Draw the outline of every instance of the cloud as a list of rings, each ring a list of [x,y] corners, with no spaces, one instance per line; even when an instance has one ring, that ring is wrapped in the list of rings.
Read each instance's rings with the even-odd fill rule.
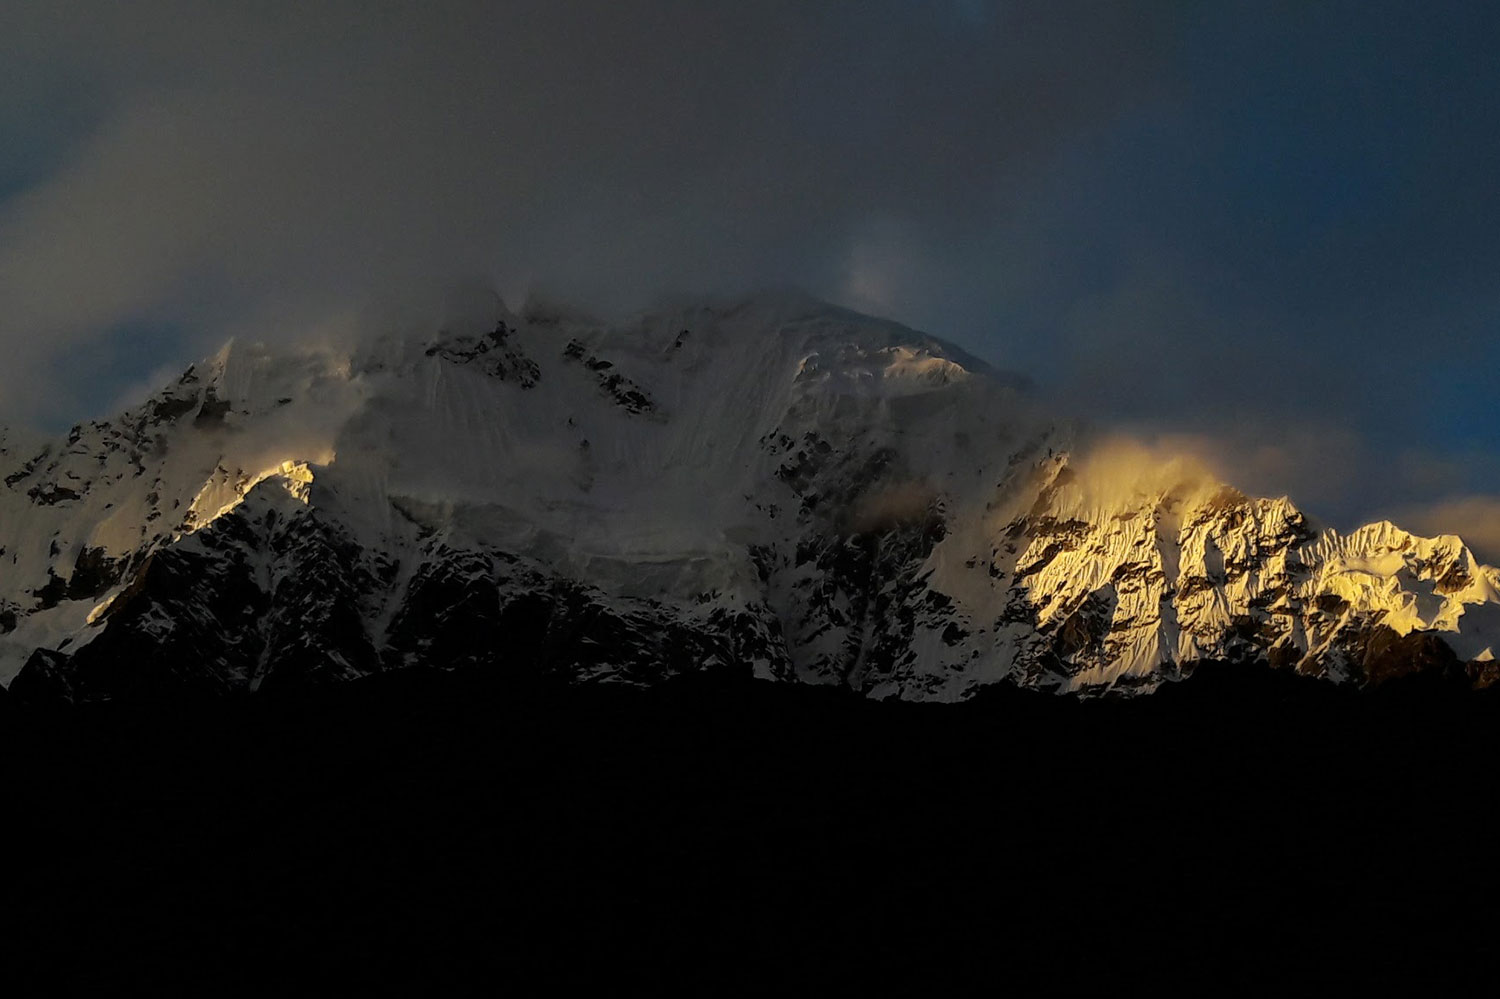
[[[120,324],[154,317],[195,331],[196,348],[209,349],[226,324],[265,314],[303,317],[346,308],[390,287],[474,274],[511,288],[538,281],[600,309],[632,307],[668,291],[734,292],[762,284],[799,283],[838,297],[845,261],[868,228],[889,219],[928,240],[963,228],[977,200],[997,198],[1006,164],[1033,157],[1081,122],[1111,114],[1150,84],[1150,52],[1116,45],[1142,18],[1109,13],[1079,19],[1083,4],[1008,13],[982,5],[679,2],[244,3],[186,4],[158,0],[67,15],[52,6],[20,9],[0,24],[0,62],[11,61],[28,101],[82,93],[90,109],[64,162],[0,205],[0,340],[13,360],[0,374],[0,416],[57,415],[39,376],[59,353],[86,348]]]
[[[919,480],[904,480],[878,485],[860,495],[848,513],[848,526],[854,533],[879,532],[902,525],[925,522],[933,517],[933,505],[939,494],[929,483]]]
[[[813,4],[783,0],[493,0],[141,1],[135,3],[3,4],[0,17],[0,420],[57,426],[107,413],[129,384],[212,351],[224,337],[308,339],[379,314],[413,315],[431,287],[472,275],[519,299],[533,285],[596,313],[617,313],[671,293],[732,293],[786,283],[950,338],[995,364],[1031,374],[1054,409],[1151,442],[1175,436],[1215,473],[1253,493],[1286,493],[1339,524],[1432,497],[1500,494],[1499,436],[1488,413],[1499,366],[1500,199],[1490,169],[1500,149],[1500,73],[1486,44],[1500,27],[1493,4],[1368,13],[1330,5],[1280,5],[1276,18],[1242,5],[875,0]]]
[[[1500,565],[1500,496],[1471,495],[1446,498],[1432,503],[1409,507],[1396,513],[1395,518],[1400,525],[1418,534],[1457,534],[1466,542],[1479,560],[1487,564]]]
[[[1287,496],[1316,522],[1346,532],[1364,524],[1387,519],[1419,535],[1458,534],[1483,562],[1500,564],[1500,495],[1455,493],[1471,480],[1470,469],[1485,457],[1475,453],[1441,454],[1415,449],[1392,453],[1349,428],[1323,424],[1282,430],[1273,437],[1267,424],[1244,422],[1236,426],[1221,425],[1208,432],[1158,432],[1138,426],[1128,431],[1108,427],[1084,438],[1076,468],[1086,492],[1102,503],[1207,481],[1228,483],[1253,496]]]
[[[1193,452],[1193,442],[1183,440],[1147,441],[1114,434],[1089,442],[1083,449],[1074,465],[1083,494],[1091,503],[1107,506],[1128,502],[1137,498],[1167,493],[1178,487],[1188,487],[1214,481],[1215,477],[1205,462]]]

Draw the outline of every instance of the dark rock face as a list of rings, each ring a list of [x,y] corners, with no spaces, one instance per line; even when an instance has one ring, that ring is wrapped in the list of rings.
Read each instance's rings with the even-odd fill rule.
[[[932,629],[957,628],[948,615],[946,598],[928,589],[918,569],[940,535],[940,520],[937,525],[911,524],[845,535],[839,534],[802,544],[787,560],[772,565],[772,586],[786,589],[795,598],[787,603],[797,608],[790,621],[791,636],[796,645],[827,650],[804,661],[803,670],[825,682],[835,682],[862,689],[879,685],[916,659],[912,638],[919,625]],[[959,636],[949,631],[949,638],[956,642]]]
[[[151,420],[156,423],[168,423],[174,421],[179,417],[195,410],[199,404],[199,400],[195,397],[169,397],[155,401],[152,405],[150,411]]]
[[[79,700],[146,699],[197,694],[223,694],[233,692],[251,673],[260,650],[256,625],[265,608],[265,597],[242,570],[243,563],[233,559],[222,562],[202,552],[174,550],[157,553],[109,609],[101,635],[65,662],[49,664],[56,669],[67,669]],[[24,667],[15,682],[20,684],[35,662]]]
[[[539,365],[509,340],[513,330],[501,321],[492,331],[481,337],[463,336],[448,337],[428,347],[425,353],[429,356],[435,356],[459,365],[472,366],[493,378],[517,383],[524,388],[532,388],[539,382],[541,374]]]
[[[457,551],[438,545],[410,582],[402,605],[391,625],[385,659],[387,669],[420,663],[443,671],[482,666],[529,669],[541,664],[555,607],[548,578],[525,570],[511,561],[490,558],[478,553]]]
[[[9,696],[18,702],[37,704],[72,704],[77,700],[75,676],[69,657],[62,653],[43,649],[39,649],[34,652],[8,689]]]
[[[599,390],[629,414],[638,415],[654,412],[657,404],[641,386],[614,369],[614,363],[589,353],[585,345],[576,340],[572,340],[564,347],[562,355],[565,361],[579,363],[594,375]]]
[[[195,425],[201,428],[209,428],[223,425],[226,415],[230,412],[231,408],[229,401],[219,399],[213,386],[205,389],[202,402],[195,420]]]
[[[26,674],[38,666],[67,673],[79,699],[133,699],[186,694],[223,694],[250,689],[273,677],[276,685],[316,681],[319,677],[348,678],[369,672],[376,661],[355,605],[365,583],[357,561],[358,551],[338,532],[312,516],[288,519],[269,511],[228,515],[184,542],[155,553],[137,568],[129,584],[100,615],[101,634],[74,655],[29,662],[20,673]]]
[[[1429,632],[1412,632],[1402,637],[1386,626],[1377,626],[1367,636],[1359,660],[1366,684],[1376,685],[1419,674],[1427,674],[1451,679],[1464,677],[1464,670],[1451,648],[1436,634]]]
[[[42,462],[46,460],[50,453],[50,449],[43,449],[41,452],[23,464],[20,468],[5,476],[4,483],[7,487],[13,487],[33,475]]]
[[[348,535],[313,512],[291,518],[267,516],[268,549],[273,565],[268,597],[269,608],[261,623],[263,650],[255,679],[267,689],[360,677],[377,669],[378,657],[365,626],[361,602],[365,594],[375,591],[378,585],[366,553]]]
[[[1103,655],[1105,643],[1115,611],[1115,604],[1112,590],[1101,590],[1090,594],[1078,608],[1061,623],[1052,636],[1054,650],[1059,657],[1088,657],[1081,661],[1096,660]]]
[[[448,671],[484,667],[510,675],[650,684],[683,673],[705,670],[747,671],[752,661],[772,661],[775,672],[788,673],[778,625],[764,608],[733,611],[718,606],[698,615],[653,600],[612,597],[505,552],[453,548],[433,538],[419,550],[408,582],[399,585],[400,567],[362,548],[312,510],[286,512],[249,503],[181,542],[148,557],[99,617],[100,633],[75,653],[41,650],[28,661],[12,685],[23,701],[140,701],[292,690],[412,667]],[[374,623],[379,607],[388,607],[389,625],[381,632]]]
[[[753,556],[770,599],[784,628],[789,670],[783,678],[846,686],[857,690],[907,693],[934,690],[940,679],[915,675],[923,639],[945,648],[955,648],[971,636],[971,625],[959,618],[951,597],[931,587],[926,561],[948,532],[947,517],[940,497],[910,476],[892,448],[838,445],[811,431],[794,438],[782,430],[762,437],[758,445],[777,462],[774,475],[791,493],[797,505],[788,514],[790,539],[755,550]],[[772,506],[765,511],[775,519],[783,513]]]
[[[78,500],[81,494],[74,489],[54,482],[37,484],[27,491],[27,495],[38,505],[50,506],[55,504]]]
[[[78,554],[73,573],[68,580],[67,599],[92,599],[101,595],[121,579],[128,559],[111,559],[103,549],[86,547]]]

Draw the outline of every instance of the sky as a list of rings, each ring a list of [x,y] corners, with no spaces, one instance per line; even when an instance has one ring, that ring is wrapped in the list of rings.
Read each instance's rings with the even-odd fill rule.
[[[604,313],[623,313],[669,294],[730,294],[785,284],[946,337],[999,366],[1026,372],[1057,410],[1166,448],[1193,451],[1249,492],[1284,494],[1338,527],[1388,515],[1419,531],[1460,531],[1489,559],[1500,559],[1500,123],[1500,4],[1462,3],[985,0],[490,2],[9,2],[0,7],[0,422],[54,429],[104,416],[230,337],[303,339],[406,290],[477,278],[515,301],[536,289]]]

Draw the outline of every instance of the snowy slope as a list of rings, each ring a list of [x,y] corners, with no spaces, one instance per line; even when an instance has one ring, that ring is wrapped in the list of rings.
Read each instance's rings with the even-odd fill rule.
[[[763,677],[850,686],[874,696],[956,700],[1000,679],[1058,691],[1148,690],[1202,659],[1260,661],[1360,683],[1420,665],[1462,671],[1487,684],[1500,625],[1500,579],[1453,537],[1421,539],[1381,523],[1344,537],[1314,526],[1285,499],[1253,499],[1187,468],[1120,469],[1082,457],[1070,434],[1035,415],[1018,380],[924,334],[791,294],[724,303],[683,302],[614,328],[543,303],[455,322],[434,334],[384,337],[351,350],[276,350],[233,343],[134,410],[49,442],[0,437],[0,678],[30,696],[119,697],[190,688],[223,692],[343,679],[410,665],[555,671],[580,680],[647,682],[678,671],[748,665]]]

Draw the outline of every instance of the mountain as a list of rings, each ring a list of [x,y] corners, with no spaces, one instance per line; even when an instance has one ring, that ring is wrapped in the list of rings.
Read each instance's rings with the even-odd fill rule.
[[[1486,687],[1500,676],[1500,572],[1479,563],[1458,537],[1420,538],[1384,522],[1346,534],[1319,526],[1287,500],[1250,497],[1196,468],[1109,449],[1036,411],[1021,377],[997,371],[938,338],[793,294],[668,305],[616,326],[538,301],[513,314],[501,304],[427,334],[374,337],[358,345],[279,348],[233,343],[130,411],[44,443],[0,434],[0,676],[20,699],[90,701],[297,688],[409,668],[479,668],[578,681],[647,684],[692,671],[749,671],[760,678],[847,687],[875,698],[961,700],[994,683],[1077,693],[1146,693],[1208,661],[1276,667],[1361,686],[1422,670]]]

